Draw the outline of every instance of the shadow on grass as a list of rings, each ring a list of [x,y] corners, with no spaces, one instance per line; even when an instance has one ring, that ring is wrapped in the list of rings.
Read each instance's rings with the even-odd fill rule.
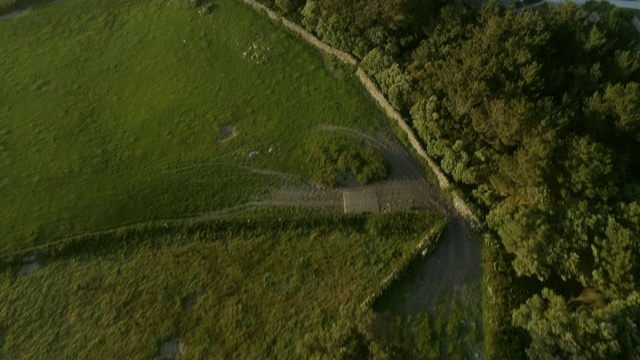
[[[34,6],[53,3],[62,0],[0,0],[0,15],[4,20],[9,18],[5,16],[9,16],[15,12],[23,12]]]

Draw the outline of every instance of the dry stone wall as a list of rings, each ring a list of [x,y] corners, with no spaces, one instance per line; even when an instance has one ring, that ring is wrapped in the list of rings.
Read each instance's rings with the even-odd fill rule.
[[[411,145],[419,156],[425,160],[436,177],[439,185],[442,190],[447,189],[452,185],[439,167],[428,155],[417,138],[413,130],[404,119],[391,105],[374,82],[361,67],[358,67],[356,73],[359,80],[367,91],[376,101],[385,112],[388,117],[396,121],[399,126],[406,134]],[[272,10],[254,0],[241,0],[256,9],[265,13],[272,19],[280,22],[288,29],[298,34],[308,42],[323,51],[336,57],[348,65],[357,66],[359,62],[351,55],[338,49],[334,48],[318,39],[317,37],[297,24],[277,14]],[[463,198],[462,198],[456,190],[452,191],[453,204],[457,211],[464,217],[478,223],[477,219]]]
[[[288,29],[298,34],[311,44],[323,51],[336,57],[346,64],[354,66],[357,66],[357,61],[354,57],[347,53],[338,49],[334,48],[318,39],[317,37],[297,24],[285,18],[280,16],[272,10],[261,4],[253,0],[242,0],[246,3],[254,8],[267,14],[267,16],[274,20],[279,21]]]

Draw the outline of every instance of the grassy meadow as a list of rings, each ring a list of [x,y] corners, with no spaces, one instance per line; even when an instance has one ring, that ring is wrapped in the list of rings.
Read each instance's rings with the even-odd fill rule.
[[[17,250],[74,234],[80,234],[153,219],[176,218],[234,206],[263,196],[269,188],[280,185],[282,178],[253,170],[265,169],[292,174],[291,181],[304,183],[312,177],[313,166],[308,156],[317,143],[334,135],[314,130],[321,124],[347,126],[371,133],[385,124],[383,117],[360,91],[352,75],[242,3],[230,0],[217,1],[210,15],[201,15],[185,1],[67,0],[37,4],[26,16],[0,21],[0,220],[0,252]],[[233,129],[233,137],[223,140],[225,129]]]
[[[373,224],[368,216],[292,214],[273,212],[189,224],[135,228],[82,238],[61,246],[52,247],[36,255],[42,266],[35,272],[26,274],[20,271],[22,256],[0,262],[0,313],[0,358],[136,359],[158,357],[166,340],[179,341],[182,356],[192,359],[300,358],[309,353],[310,339],[329,332],[343,314],[354,317],[361,305],[394,267],[402,266],[418,243],[430,232],[434,238],[443,227],[443,218],[435,214],[415,213],[402,215],[404,220],[411,219],[412,227],[393,226],[404,222],[387,221],[384,229],[375,229],[379,221]],[[384,230],[388,236],[382,237],[373,234]]]

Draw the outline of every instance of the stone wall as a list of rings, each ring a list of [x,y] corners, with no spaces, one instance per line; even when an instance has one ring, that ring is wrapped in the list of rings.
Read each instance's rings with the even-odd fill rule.
[[[401,115],[395,110],[384,96],[376,84],[359,65],[356,72],[358,78],[371,97],[373,97],[389,118],[395,120],[399,126],[406,134],[411,145],[419,156],[425,160],[437,178],[439,187],[443,190],[449,189],[451,184],[440,168],[428,155],[412,129]],[[332,55],[348,65],[357,66],[358,62],[354,57],[343,51],[334,48],[318,39],[317,37],[297,24],[277,14],[263,5],[253,0],[241,0],[256,9],[266,13],[270,18],[280,22],[288,29],[298,34],[308,42],[324,52]],[[462,198],[456,190],[452,191],[453,205],[461,215],[477,224],[477,219],[463,198]]]

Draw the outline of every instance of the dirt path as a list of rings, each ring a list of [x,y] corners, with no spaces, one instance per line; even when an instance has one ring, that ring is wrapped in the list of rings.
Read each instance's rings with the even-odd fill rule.
[[[402,315],[415,315],[424,310],[434,311],[440,296],[442,293],[453,295],[450,297],[463,296],[467,286],[481,281],[482,270],[479,243],[473,239],[469,232],[469,228],[465,219],[459,216],[453,215],[447,218],[448,224],[437,248],[425,258],[418,270],[411,278],[410,282],[417,285],[405,296],[405,300],[396,311]]]

